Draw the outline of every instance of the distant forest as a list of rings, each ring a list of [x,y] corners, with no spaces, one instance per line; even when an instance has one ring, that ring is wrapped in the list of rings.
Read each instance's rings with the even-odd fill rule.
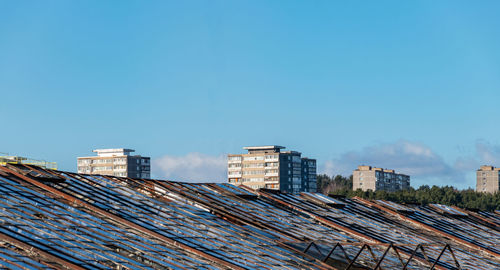
[[[408,190],[394,192],[378,191],[375,192],[371,191],[352,190],[352,176],[346,177],[339,175],[332,177],[323,174],[317,176],[318,186],[318,191],[325,194],[343,195],[349,198],[356,196],[367,199],[378,199],[391,201],[399,203],[414,203],[423,204],[436,203],[457,206],[463,208],[475,210],[485,210],[487,211],[500,210],[500,192],[493,194],[475,192],[473,189],[459,190],[451,186],[446,186],[442,187],[434,186],[430,187],[426,185],[421,186],[417,189],[411,188]]]

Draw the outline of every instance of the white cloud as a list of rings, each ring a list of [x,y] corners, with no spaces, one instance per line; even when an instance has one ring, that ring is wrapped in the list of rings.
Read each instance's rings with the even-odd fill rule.
[[[177,181],[196,182],[227,182],[227,161],[225,156],[212,156],[200,153],[189,153],[184,156],[177,156],[165,155],[152,161],[152,168],[153,174],[161,179],[165,179]]]
[[[352,151],[341,154],[339,158],[326,161],[320,171],[327,174],[332,175],[340,174],[346,176],[352,174],[352,171],[360,165],[368,165],[385,168],[394,169],[398,172],[410,175],[412,178],[412,184],[415,186],[426,183],[429,184],[429,179],[439,179],[438,183],[434,182],[433,184],[443,185],[456,183],[464,181],[464,175],[453,166],[447,164],[441,156],[436,153],[429,147],[421,143],[404,140],[400,140],[394,143],[387,143],[374,146],[365,147],[360,151]]]
[[[331,175],[341,174],[346,176],[350,175],[357,166],[362,164],[393,169],[399,172],[411,175],[412,179],[412,185],[416,187],[423,184],[434,185],[452,185],[461,187],[474,186],[475,180],[474,171],[481,165],[489,165],[500,166],[500,146],[483,141],[476,141],[474,155],[458,157],[453,164],[447,162],[427,145],[421,143],[404,140],[400,140],[396,142],[365,147],[359,151],[351,151],[343,153],[339,157],[326,161],[318,168],[320,173]],[[183,156],[177,156],[165,155],[152,161],[153,175],[158,178],[177,181],[198,182],[227,182],[227,163],[225,155],[213,156],[200,153],[190,153]]]
[[[423,144],[404,140],[401,140],[394,143],[381,144],[381,145],[366,147],[359,151],[352,151],[344,153],[338,158],[326,162],[323,171],[328,174],[342,174],[346,175],[351,174],[353,169],[362,164],[380,167],[395,169],[403,173],[419,176],[429,176],[444,175],[453,170],[439,155],[434,152],[427,146]]]

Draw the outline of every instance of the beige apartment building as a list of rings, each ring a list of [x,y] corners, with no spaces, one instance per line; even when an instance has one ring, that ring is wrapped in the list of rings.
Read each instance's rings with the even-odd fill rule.
[[[494,193],[500,191],[500,168],[496,168],[493,166],[488,166],[484,165],[486,166],[481,166],[479,170],[477,170],[477,176],[476,191],[481,192]]]
[[[232,154],[228,155],[228,183],[236,185],[245,185],[254,189],[265,188],[279,190],[284,193],[305,192],[316,192],[317,187],[316,182],[316,159],[302,158],[300,152],[294,151],[281,151],[286,147],[273,145],[271,146],[263,146],[243,147],[249,152],[246,154]]]
[[[130,154],[136,150],[120,148],[118,149],[97,149],[92,151],[97,153],[97,156],[85,157],[78,157],[77,159],[78,173],[84,174],[105,175],[124,177],[150,179],[150,158],[137,155],[132,155]]]
[[[370,166],[366,166],[362,165],[353,171],[353,190],[360,189],[364,191],[370,190],[375,191],[379,190],[394,191],[408,189],[410,186],[410,176],[402,174],[397,174],[394,170],[378,168]]]

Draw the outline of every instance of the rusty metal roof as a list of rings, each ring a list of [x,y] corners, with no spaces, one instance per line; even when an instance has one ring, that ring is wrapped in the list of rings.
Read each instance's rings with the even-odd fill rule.
[[[0,266],[13,269],[269,269],[404,269],[434,268],[439,269],[500,269],[500,214],[496,212],[476,212],[440,205],[418,206],[403,206],[393,203],[360,199],[331,198],[317,194],[278,194],[225,184],[194,184],[165,181],[78,174],[22,165],[0,166]]]

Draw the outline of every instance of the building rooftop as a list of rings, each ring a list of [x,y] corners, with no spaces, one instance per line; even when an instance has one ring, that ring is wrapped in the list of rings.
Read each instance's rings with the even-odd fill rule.
[[[361,165],[355,170],[361,170],[359,171],[364,170],[362,171],[371,170],[376,170],[381,171],[384,169],[380,168],[374,167],[366,165]]]
[[[500,168],[497,168],[493,166],[489,165],[482,165],[478,171],[492,171],[497,170],[495,171],[500,171]]]
[[[97,156],[110,155],[128,155],[133,152],[135,152],[135,150],[131,149],[120,148],[117,148],[113,149],[96,149],[92,151],[95,152],[99,155]]]
[[[275,145],[272,145],[268,146],[251,146],[243,147],[243,149],[248,150],[266,150],[281,149],[285,149],[286,147]]]
[[[248,150],[249,155],[250,154],[261,153],[279,153],[281,149],[282,149],[286,148],[282,146],[272,145],[270,146],[253,146],[243,147],[243,149]]]
[[[354,171],[381,171],[389,173],[396,173],[395,170],[391,169],[385,169],[377,167],[374,167],[366,165],[361,165]],[[396,174],[403,175],[408,176],[408,175],[400,173],[398,173]]]
[[[0,265],[15,269],[15,265],[36,269],[86,269],[90,268],[109,269],[159,269],[163,268],[182,269],[345,269],[350,264],[357,269],[374,269],[377,261],[386,269],[401,269],[404,261],[412,269],[424,269],[434,264],[439,269],[500,269],[500,212],[474,212],[442,205],[404,205],[378,200],[371,201],[358,198],[333,198],[317,193],[285,194],[267,190],[257,190],[225,184],[199,184],[78,174],[69,172],[54,171],[32,166],[6,164],[0,167],[0,233]]]

